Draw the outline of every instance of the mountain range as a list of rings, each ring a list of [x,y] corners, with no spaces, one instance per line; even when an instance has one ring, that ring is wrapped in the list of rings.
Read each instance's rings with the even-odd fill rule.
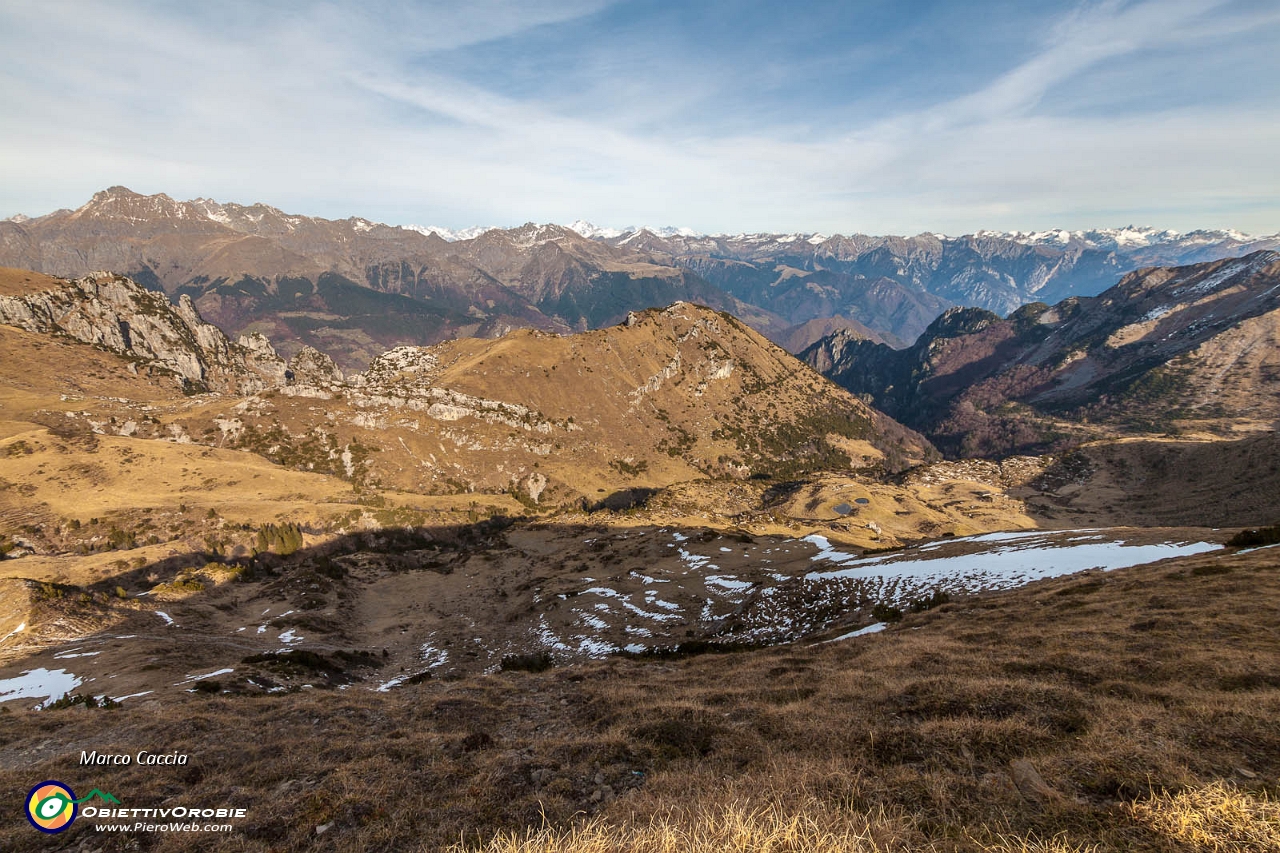
[[[1025,304],[1006,319],[980,308],[953,308],[940,316],[910,348],[898,350],[838,330],[810,347],[801,356],[833,380],[926,435],[948,454],[993,456],[1066,447],[1090,438],[1100,429],[1125,429],[1148,433],[1210,432],[1225,436],[1275,428],[1280,413],[1280,251],[1259,251],[1243,257],[1174,268],[1151,268],[1132,273],[1096,297],[1070,297],[1051,307],[1042,303]]]
[[[225,204],[206,199],[184,201],[111,187],[77,209],[0,221],[0,263],[73,279],[101,270],[123,274],[174,299],[187,294],[203,316],[231,334],[266,333],[286,356],[307,345],[331,354],[344,369],[360,369],[381,352],[395,345],[424,345],[465,336],[494,337],[516,327],[562,333],[616,324],[630,312],[687,300],[729,312],[798,352],[822,329],[804,324],[841,315],[860,333],[899,347],[910,345],[942,311],[960,304],[1007,314],[1025,303],[1095,295],[1140,266],[1216,259],[1280,245],[1280,237],[1252,237],[1229,231],[1172,232],[1133,228],[1098,231],[885,237],[802,234],[705,235],[674,228],[615,231],[583,223],[453,231],[431,227],[394,227],[356,217],[340,220],[291,215],[268,205]]]
[[[306,346],[285,361],[267,338],[255,332],[233,341],[203,318],[185,293],[176,305],[124,276],[100,273],[69,281],[22,270],[0,270],[0,324],[93,346],[121,358],[121,383],[162,381],[188,397],[213,393],[196,407],[182,406],[165,416],[108,401],[109,415],[69,412],[66,417],[88,429],[143,438],[173,438],[247,450],[289,467],[330,472],[363,484],[426,493],[522,490],[528,496],[569,502],[707,476],[772,477],[820,469],[898,470],[936,455],[929,443],[820,376],[731,315],[685,302],[628,315],[623,323],[570,336],[520,329],[493,340],[462,338],[428,347],[400,346],[376,356],[365,371],[347,377],[327,355]],[[122,388],[115,399],[138,395]]]
[[[1280,252],[1131,272],[1100,294],[1022,305],[1008,315],[947,303],[914,343],[862,320],[927,316],[930,294],[909,282],[824,270],[784,277],[816,315],[801,323],[742,300],[671,258],[550,225],[489,232],[458,242],[361,221],[287,221],[268,211],[135,197],[108,210],[2,229],[29,261],[140,267],[149,287],[116,271],[64,277],[0,268],[0,784],[19,792],[42,778],[76,780],[77,756],[165,750],[192,756],[190,767],[92,766],[92,784],[142,808],[181,801],[246,809],[221,836],[243,850],[310,849],[585,849],[559,828],[599,850],[636,848],[601,820],[635,820],[665,834],[646,849],[838,847],[996,852],[1111,849],[1165,853],[1188,846],[1159,828],[1229,824],[1231,849],[1274,850],[1269,780],[1278,776],[1276,553],[1276,520],[1280,354]],[[663,823],[714,791],[741,810],[699,818],[719,835]],[[15,820],[0,823],[0,848],[36,853],[48,838]],[[1158,824],[1137,818],[1171,793],[1219,796],[1208,805],[1168,807]],[[753,316],[809,362],[772,343],[732,311]],[[258,278],[230,271],[257,258],[280,262]],[[688,292],[697,297],[648,308],[623,308]],[[303,340],[338,344],[342,365]],[[421,248],[421,269],[395,257]],[[84,821],[66,837],[94,840]]]

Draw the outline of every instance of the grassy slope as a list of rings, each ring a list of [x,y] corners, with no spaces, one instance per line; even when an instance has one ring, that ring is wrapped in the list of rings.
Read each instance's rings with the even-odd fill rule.
[[[697,478],[765,472],[788,477],[806,470],[884,465],[892,470],[929,455],[928,443],[825,380],[739,322],[690,304],[646,313],[638,323],[563,337],[520,331],[496,340],[462,339],[431,348],[440,366],[425,382],[481,398],[525,406],[552,422],[544,432],[524,424],[488,423],[471,416],[445,421],[413,409],[352,402],[352,394],[343,391],[333,401],[266,393],[250,408],[212,405],[182,422],[192,435],[204,434],[214,416],[237,417],[262,434],[280,425],[299,438],[320,425],[347,441],[379,449],[369,456],[369,482],[408,491],[444,493],[462,489],[500,493],[520,478],[539,472],[550,479],[549,504],[596,500],[631,488],[656,488]],[[390,389],[421,376],[412,374],[389,384]]]
[[[440,849],[464,835],[470,844],[547,820],[554,829],[597,812],[603,845],[535,843],[526,850],[760,849],[719,840],[664,848],[638,843],[651,818],[666,816],[678,831],[718,832],[707,818],[753,823],[742,815],[773,806],[784,821],[797,814],[840,844],[784,844],[776,849],[1015,850],[1274,850],[1280,816],[1260,798],[1275,795],[1280,774],[1280,682],[1272,664],[1280,655],[1280,554],[1265,550],[1235,555],[1203,555],[1117,572],[1043,581],[1018,591],[970,599],[914,616],[883,634],[835,643],[668,661],[613,660],[538,674],[514,673],[408,686],[388,694],[309,692],[262,698],[186,696],[168,704],[145,701],[113,711],[7,711],[0,732],[0,783],[6,812],[16,814],[21,790],[47,776],[114,792],[131,804],[194,801],[247,806],[251,814],[228,836],[142,835],[146,850]],[[180,750],[193,756],[186,768],[74,768],[79,749]],[[1232,832],[1253,832],[1259,840],[1233,847],[1195,846],[1176,834],[1217,814]],[[17,851],[47,849],[47,840],[12,820],[0,827],[0,848]],[[1188,798],[1213,796],[1215,784],[1254,814],[1189,803]],[[755,819],[756,839],[778,827],[767,815]],[[71,842],[93,835],[87,825],[73,828]],[[1174,803],[1151,799],[1164,790],[1184,798]],[[865,829],[880,847],[850,840]],[[103,836],[108,850],[124,839]]]

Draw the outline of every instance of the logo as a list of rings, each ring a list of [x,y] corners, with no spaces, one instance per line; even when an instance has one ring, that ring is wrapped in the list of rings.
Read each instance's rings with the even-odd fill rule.
[[[95,788],[86,797],[77,799],[73,791],[63,783],[53,780],[49,780],[35,786],[29,791],[26,802],[26,814],[30,823],[41,832],[52,834],[61,832],[68,828],[75,819],[79,810],[79,804],[98,798],[106,802],[119,804],[119,800],[112,795]]]
[[[51,834],[63,831],[69,827],[79,811],[73,791],[67,786],[57,781],[50,780],[39,784],[32,788],[28,794],[26,802],[26,812],[28,820],[34,827],[42,832]]]

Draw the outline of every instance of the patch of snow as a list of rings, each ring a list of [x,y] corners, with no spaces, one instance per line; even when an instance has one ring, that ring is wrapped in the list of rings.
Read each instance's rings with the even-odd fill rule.
[[[593,615],[585,613],[581,613],[578,620],[583,624],[598,630],[606,630],[610,627],[607,622]]]
[[[151,694],[155,691],[149,690],[142,692],[115,697],[113,697],[113,702],[122,702],[128,699],[137,698]]]
[[[21,675],[7,679],[0,679],[0,702],[26,698],[42,698],[41,702],[35,706],[38,710],[62,698],[84,682],[78,677],[62,669],[52,670],[38,668],[24,671]]]
[[[501,230],[492,226],[476,226],[459,229],[451,229],[438,226],[425,226],[413,224],[398,226],[405,230],[412,231],[425,235],[434,234],[449,242],[473,239],[491,230]]]
[[[1006,588],[1010,585],[1092,569],[1115,570],[1171,557],[1206,552],[1220,548],[1219,544],[1206,542],[1175,542],[1145,545],[1132,545],[1122,541],[1054,542],[1053,533],[1042,532],[1014,535],[989,534],[984,537],[971,537],[968,541],[999,541],[1006,544],[978,553],[941,557],[912,557],[909,551],[860,560],[840,560],[841,569],[825,571],[814,571],[805,575],[806,580],[852,579],[876,577],[887,578],[910,578],[923,581],[942,582],[959,578],[979,582],[987,588]]]
[[[680,619],[679,615],[670,613],[655,613],[644,610],[629,602],[623,601],[623,607],[635,614],[655,621],[662,622],[676,621]]]
[[[234,668],[223,668],[204,674],[190,674],[182,681],[174,683],[174,686],[178,686],[208,679],[221,675],[229,674],[234,672]]]
[[[392,689],[405,681],[412,676],[407,674],[392,679],[379,685],[376,689],[376,692],[388,692]]]
[[[546,648],[563,651],[569,651],[571,648],[562,642],[546,622],[545,614],[540,617],[538,628],[536,632],[538,639]]]
[[[887,623],[879,622],[845,634],[823,642],[830,643],[875,633],[882,631],[887,627]]]
[[[737,591],[743,591],[749,589],[754,585],[750,582],[742,581],[733,576],[725,575],[708,575],[705,579],[706,584],[721,587],[728,590]]]
[[[584,637],[575,637],[578,642],[577,651],[593,658],[605,657],[615,653],[619,650],[616,645],[596,638]]]
[[[164,611],[155,611],[156,615],[164,620],[167,625],[171,627],[179,627],[172,617]]]
[[[426,663],[429,670],[437,668],[444,665],[448,661],[449,657],[447,650],[436,648],[430,643],[424,643],[421,649],[421,659]]]
[[[710,564],[711,557],[695,554],[683,548],[679,548],[678,553],[680,557],[691,569],[716,568]]]
[[[678,611],[681,609],[680,605],[657,598],[655,593],[651,592],[646,595],[645,601],[646,605],[652,605],[670,611]]]

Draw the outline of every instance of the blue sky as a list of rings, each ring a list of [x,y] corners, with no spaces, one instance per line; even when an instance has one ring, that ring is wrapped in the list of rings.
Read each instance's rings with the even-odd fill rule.
[[[450,226],[587,219],[603,225],[678,225],[706,231],[940,232],[1145,224],[1178,229],[1229,227],[1255,233],[1280,232],[1280,9],[1275,0],[1150,0],[1041,3],[892,0],[798,3],[598,0],[316,3],[79,2],[0,0],[0,216],[77,206],[106,186],[246,203],[261,201],[298,213]]]

